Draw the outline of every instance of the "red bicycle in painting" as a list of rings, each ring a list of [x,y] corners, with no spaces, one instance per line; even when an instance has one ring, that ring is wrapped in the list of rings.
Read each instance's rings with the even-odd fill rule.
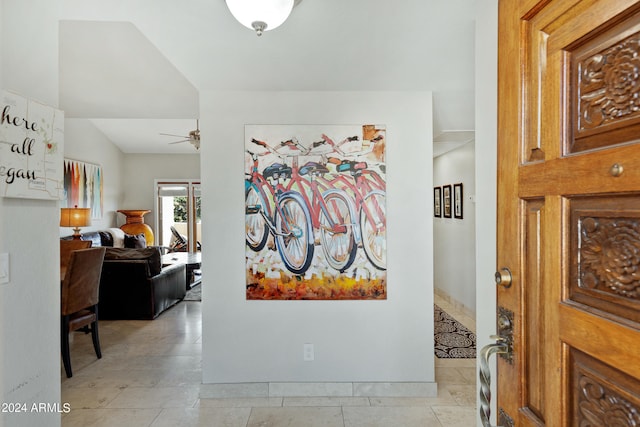
[[[285,164],[275,163],[265,168],[261,175],[258,169],[258,160],[261,154],[252,153],[253,165],[246,183],[246,226],[247,244],[254,252],[263,249],[270,233],[274,236],[276,247],[286,268],[294,274],[305,274],[313,259],[315,242],[314,230],[319,230],[322,248],[328,263],[331,267],[341,272],[347,269],[353,262],[357,248],[354,235],[354,212],[348,196],[343,190],[324,186],[318,181],[329,171],[323,164],[308,161],[302,168],[298,166],[298,157],[311,152],[293,139],[281,143],[279,149],[274,149],[264,142],[253,139],[252,142],[263,147],[267,151],[282,158],[291,158],[291,168]],[[287,154],[280,151],[284,147],[288,148]]]
[[[259,153],[248,150],[244,150],[251,156],[252,164],[250,171],[245,173],[245,208],[246,212],[245,221],[246,244],[252,250],[258,252],[264,248],[268,239],[273,218],[274,204],[276,193],[281,193],[288,190],[283,185],[283,181],[289,179],[291,175],[291,168],[285,164],[274,163],[264,169],[264,174],[259,171],[259,158],[273,154],[279,157],[279,154],[264,142],[252,139],[252,143],[263,147],[264,151]]]
[[[358,160],[352,160],[351,157],[359,158],[367,155],[373,151],[375,144],[382,140],[382,136],[372,139],[367,150],[356,152],[345,152],[340,148],[345,143],[357,140],[356,136],[345,139],[337,144],[327,136],[322,134],[323,141],[330,145],[335,152],[343,158],[328,157],[326,161],[335,165],[337,174],[329,181],[328,185],[345,189],[347,193],[353,197],[355,209],[359,216],[359,226],[356,232],[356,240],[362,247],[369,261],[377,268],[386,271],[386,183],[376,171],[372,170],[366,161]]]

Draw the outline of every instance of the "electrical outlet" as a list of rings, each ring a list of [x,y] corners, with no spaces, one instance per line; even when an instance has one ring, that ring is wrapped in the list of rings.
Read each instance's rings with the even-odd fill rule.
[[[305,343],[303,346],[303,360],[306,361],[313,361],[314,359],[314,345],[310,343]]]

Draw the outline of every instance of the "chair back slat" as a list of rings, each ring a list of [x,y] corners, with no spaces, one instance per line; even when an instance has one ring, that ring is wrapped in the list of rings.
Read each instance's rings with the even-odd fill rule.
[[[103,247],[84,249],[71,252],[68,265],[65,276],[62,282],[61,291],[61,313],[63,316],[68,315],[97,304],[98,303],[100,276],[101,278],[102,265],[106,249]]]

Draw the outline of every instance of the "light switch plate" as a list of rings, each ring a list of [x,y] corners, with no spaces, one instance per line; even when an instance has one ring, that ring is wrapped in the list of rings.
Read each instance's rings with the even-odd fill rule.
[[[9,254],[7,253],[0,253],[0,284],[8,284],[10,279],[9,260]]]

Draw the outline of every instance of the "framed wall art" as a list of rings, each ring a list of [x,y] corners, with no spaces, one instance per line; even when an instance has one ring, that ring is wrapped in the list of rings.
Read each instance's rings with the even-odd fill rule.
[[[454,192],[453,199],[454,197],[454,210],[453,214],[454,218],[461,219],[463,218],[463,183],[457,183],[459,184],[454,184],[453,188]]]
[[[442,189],[441,187],[435,187],[434,190],[434,216],[437,217],[442,217],[441,207]]]
[[[245,125],[245,232],[246,296],[247,300],[359,300],[386,299],[386,169],[385,156],[386,136],[385,125]]]
[[[451,218],[452,216],[451,203],[451,192],[452,188],[451,185],[446,185],[442,187],[443,189],[443,197],[442,195],[443,203],[443,216],[446,218]]]

